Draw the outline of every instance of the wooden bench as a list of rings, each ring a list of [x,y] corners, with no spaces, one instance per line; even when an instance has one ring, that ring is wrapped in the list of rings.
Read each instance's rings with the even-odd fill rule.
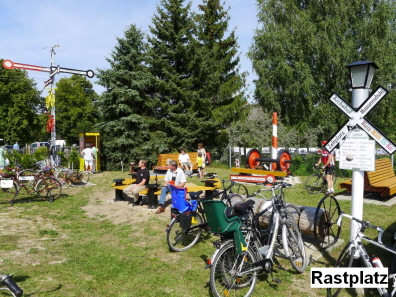
[[[136,179],[131,178],[128,178],[124,179],[115,179],[113,183],[111,185],[115,191],[115,200],[123,200],[123,190],[128,186],[136,181]],[[154,175],[150,175],[150,181],[154,181],[156,177],[159,181],[160,180],[165,178],[165,176]],[[148,192],[148,190],[146,189],[140,192],[138,193],[145,196]],[[157,193],[156,191],[155,195]]]
[[[379,192],[381,197],[388,197],[396,193],[396,176],[392,167],[391,162],[389,158],[384,158],[380,159],[377,159],[375,163],[375,171],[368,172],[364,172],[364,191],[375,192]],[[339,184],[339,189],[345,189],[349,192],[353,191],[352,190],[352,180],[348,180]]]
[[[159,154],[158,157],[157,164],[153,169],[157,168],[158,167],[168,167],[167,160],[170,159],[175,161],[179,163],[178,160],[180,153],[169,153],[165,154]],[[191,162],[193,166],[193,170],[197,170],[198,168],[197,163],[196,165],[197,159],[197,152],[186,152],[187,155],[188,153]]]

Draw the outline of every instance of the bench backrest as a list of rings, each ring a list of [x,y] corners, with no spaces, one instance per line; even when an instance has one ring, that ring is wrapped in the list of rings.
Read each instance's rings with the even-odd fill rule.
[[[181,153],[168,153],[166,154],[159,154],[158,156],[157,165],[155,166],[159,167],[168,166],[166,162],[169,159],[173,160],[177,162],[178,162],[178,158],[180,154]],[[194,167],[196,167],[197,157],[197,152],[186,152],[189,156],[191,162]]]
[[[365,172],[365,177],[370,185],[377,182],[390,178],[395,177],[395,175],[391,162],[389,158],[380,158],[382,159],[377,159],[375,163],[375,171],[367,172]]]

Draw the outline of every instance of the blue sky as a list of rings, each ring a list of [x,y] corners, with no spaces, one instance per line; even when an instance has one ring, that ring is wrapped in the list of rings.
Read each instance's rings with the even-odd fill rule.
[[[156,5],[160,5],[160,0],[67,0],[50,1],[46,0],[35,1],[27,0],[0,0],[0,35],[2,39],[0,43],[0,58],[11,60],[20,63],[46,67],[50,66],[50,48],[55,45],[61,45],[56,49],[55,64],[62,67],[83,70],[107,69],[109,66],[104,57],[109,57],[116,44],[116,37],[124,37],[124,32],[129,25],[135,24],[144,32],[149,33],[148,27],[156,10]],[[250,93],[254,89],[252,80],[256,77],[252,72],[251,61],[245,56],[252,42],[254,31],[257,26],[256,0],[225,0],[226,6],[230,6],[230,30],[235,28],[240,48],[241,70],[250,72],[248,81]],[[38,88],[42,90],[44,81],[48,80],[49,74],[44,72],[28,71],[29,77],[34,78]],[[98,93],[102,92],[103,88],[95,84],[97,78],[90,79]],[[197,12],[197,6],[202,0],[192,0],[192,8]],[[56,80],[69,75],[56,75]]]

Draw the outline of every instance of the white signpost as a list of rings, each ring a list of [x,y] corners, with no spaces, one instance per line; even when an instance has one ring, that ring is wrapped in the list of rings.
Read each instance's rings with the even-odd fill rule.
[[[353,169],[352,178],[352,200],[351,215],[361,220],[363,216],[364,171],[371,171],[375,170],[375,145],[374,141],[369,141],[367,135],[371,136],[387,153],[392,154],[396,151],[396,145],[384,135],[373,125],[368,120],[364,118],[367,113],[389,92],[381,86],[360,105],[360,98],[366,91],[368,95],[368,89],[361,88],[353,90],[352,98],[355,94],[354,106],[357,108],[353,108],[335,93],[330,97],[330,101],[334,104],[345,114],[350,118],[337,133],[333,135],[327,143],[325,147],[330,152],[345,138],[347,138],[340,147],[340,168]],[[351,232],[350,237],[351,239],[358,233],[359,228],[354,221],[351,225]],[[358,127],[363,130],[355,130]],[[359,62],[354,65],[361,64]]]

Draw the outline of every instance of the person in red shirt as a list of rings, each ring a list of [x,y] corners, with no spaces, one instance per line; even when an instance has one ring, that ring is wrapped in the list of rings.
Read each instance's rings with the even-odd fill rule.
[[[332,175],[335,169],[335,165],[334,154],[333,154],[325,149],[325,145],[327,144],[327,141],[322,141],[321,143],[322,147],[321,156],[315,166],[319,166],[322,162],[323,164],[323,169],[325,169],[325,171],[327,183],[328,191],[327,189],[326,195],[329,195],[334,193],[334,187],[332,177]]]

